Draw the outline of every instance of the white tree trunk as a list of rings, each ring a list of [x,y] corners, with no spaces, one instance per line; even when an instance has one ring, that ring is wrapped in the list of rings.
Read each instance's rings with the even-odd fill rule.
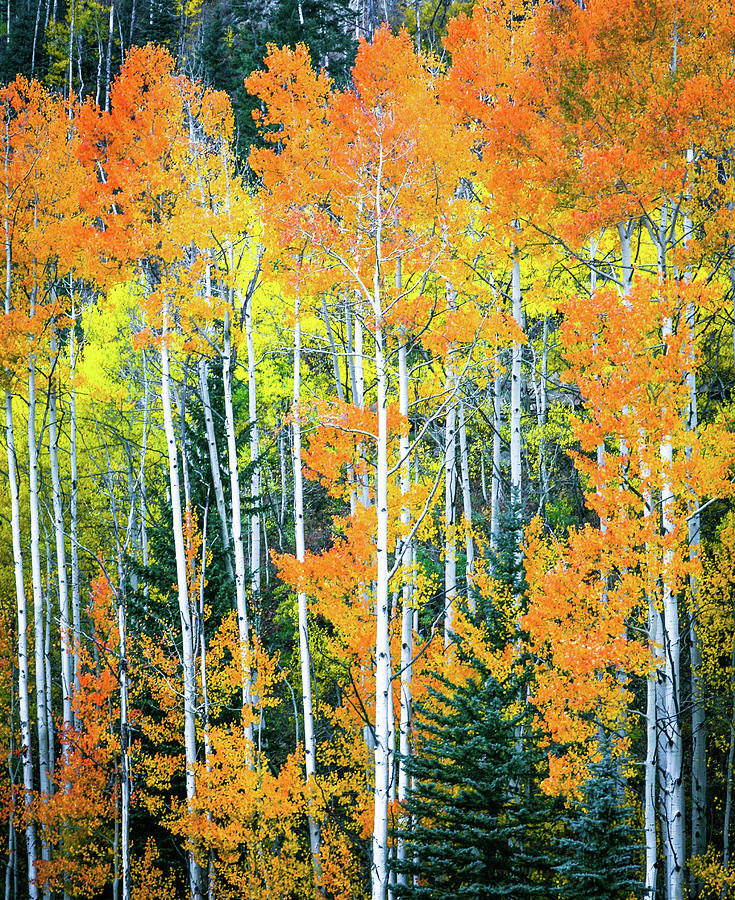
[[[658,869],[656,821],[658,778],[658,710],[657,693],[658,673],[662,663],[662,647],[658,640],[661,630],[660,613],[656,606],[655,565],[648,544],[646,550],[647,559],[646,570],[648,574],[646,590],[648,613],[648,638],[651,651],[651,669],[646,682],[646,756],[644,766],[644,835],[645,851],[644,892],[646,900],[655,900]],[[644,518],[650,523],[653,507],[651,491],[647,484],[651,474],[646,464],[641,465],[644,506]]]
[[[663,751],[659,763],[663,818],[661,825],[666,873],[666,900],[683,900],[684,886],[684,868],[686,859],[685,802],[683,775],[683,741],[680,708],[680,640],[678,598],[672,587],[674,579],[673,569],[674,549],[670,546],[664,549],[662,573],[663,591],[663,645],[664,657],[660,743]],[[675,501],[672,485],[673,448],[670,437],[665,434],[660,447],[661,471],[661,516],[664,541],[672,541],[675,527]],[[666,252],[669,235],[668,205],[664,202],[661,212],[661,221],[658,233],[658,256],[659,278],[663,281],[667,276]],[[665,344],[672,331],[672,320],[665,316],[662,325],[662,337]]]
[[[666,865],[667,900],[682,900],[684,888],[684,872],[686,845],[684,821],[683,746],[680,712],[680,639],[677,597],[672,588],[674,551],[668,548],[664,552],[662,577],[663,584],[664,668],[662,733],[664,752],[661,767],[664,818],[662,835]],[[671,481],[671,468],[673,461],[673,448],[670,440],[665,439],[660,450],[662,465],[661,501],[664,540],[673,539],[675,501]],[[664,325],[664,337],[671,333],[671,323],[668,319]]]
[[[202,547],[200,581],[199,608],[200,632],[200,671],[203,713],[203,741],[206,772],[209,777],[212,771],[212,749],[210,734],[210,709],[208,689],[206,655],[205,612],[204,600],[205,578],[207,559],[207,533],[208,501],[204,513],[202,528]],[[215,871],[213,850],[210,848],[207,871],[207,892],[208,900],[215,900]],[[213,822],[212,810],[208,808],[207,817],[208,822]]]
[[[248,387],[249,433],[251,473],[250,495],[251,511],[250,516],[251,576],[251,589],[254,598],[259,597],[261,589],[261,561],[260,516],[257,508],[260,502],[261,488],[261,475],[259,467],[259,440],[257,416],[257,403],[255,369],[256,365],[253,341],[253,326],[252,315],[253,291],[248,291],[244,311],[248,366]]]
[[[303,478],[301,452],[300,390],[301,386],[301,341],[300,298],[297,292],[295,300],[293,400],[292,413],[295,541],[296,557],[299,562],[303,562],[305,558],[304,507],[303,498]],[[305,766],[310,792],[315,791],[316,759],[316,746],[312,695],[311,666],[308,632],[307,598],[305,591],[299,591],[297,599],[298,607],[299,653],[300,658],[304,728],[304,742]],[[320,825],[313,811],[313,800],[310,798],[308,821],[312,857],[316,884],[320,884]]]
[[[220,523],[222,544],[228,575],[230,579],[234,578],[231,556],[227,515],[214,426],[208,383],[208,360],[202,355],[198,365],[200,394],[204,413],[206,437],[216,504]]]
[[[334,335],[332,330],[329,313],[325,299],[322,297],[322,312],[326,328],[333,368],[336,388],[338,398],[341,402],[344,401],[344,391],[341,379],[339,362]]]
[[[244,733],[246,741],[253,742],[252,708],[251,695],[252,687],[252,676],[249,656],[250,650],[249,625],[246,598],[245,553],[243,544],[241,514],[239,476],[234,415],[232,401],[232,387],[233,373],[230,322],[230,309],[225,312],[224,329],[223,384],[231,495],[231,532],[235,555],[235,572],[236,604],[241,656]]]
[[[389,717],[392,713],[392,700],[389,622],[388,545],[388,474],[387,377],[385,361],[381,288],[381,269],[382,221],[381,198],[382,152],[377,177],[376,204],[376,257],[373,285],[373,300],[378,431],[377,436],[376,504],[377,523],[376,546],[377,568],[375,586],[376,637],[375,652],[375,712],[374,825],[372,841],[372,900],[385,900],[387,888],[389,773],[391,766],[389,743]]]
[[[701,673],[702,659],[702,649],[697,627],[699,620],[699,581],[693,573],[689,578],[690,598],[689,621],[691,709],[692,747],[691,778],[691,835],[690,858],[697,857],[704,853],[706,846],[707,760],[706,755],[707,727],[704,702],[704,687]],[[689,302],[686,315],[687,339],[690,349],[686,378],[689,396],[687,431],[696,436],[698,426],[697,383],[695,363],[696,359],[696,308],[694,302]],[[700,515],[697,511],[700,501],[689,484],[689,515],[687,520],[690,563],[696,563],[700,552]],[[684,219],[683,238],[685,246],[689,245],[693,229],[692,222],[687,213]],[[699,892],[699,884],[692,873],[690,886],[692,897],[696,899]],[[687,150],[687,162],[691,166],[693,162],[693,149]],[[686,449],[687,460],[691,460],[692,449],[690,444]],[[687,281],[691,281],[691,269],[686,272]]]
[[[397,799],[402,806],[406,801],[409,785],[409,779],[406,769],[406,762],[411,751],[413,630],[413,605],[411,564],[412,560],[411,543],[408,539],[411,520],[411,511],[407,496],[411,488],[410,458],[410,444],[407,421],[409,408],[407,350],[403,333],[398,350],[399,379],[399,410],[404,422],[399,441],[400,467],[400,488],[403,501],[401,512],[401,526],[403,533],[400,546],[402,555],[402,601],[400,699],[399,754]],[[396,850],[398,862],[404,863],[406,859],[405,841],[399,837]],[[398,883],[406,886],[408,882],[406,873],[399,873]],[[404,819],[400,826],[405,828],[407,824]]]
[[[493,428],[492,451],[491,488],[491,548],[495,553],[498,549],[500,489],[501,485],[500,475],[501,457],[501,434],[502,420],[501,393],[502,381],[496,364],[493,388]]]
[[[514,340],[512,350],[511,379],[510,443],[511,482],[510,489],[511,506],[518,512],[522,501],[521,442],[521,383],[522,343]],[[523,327],[520,273],[520,251],[514,247],[512,258],[512,311],[515,322],[519,329]]]
[[[65,731],[62,751],[65,759],[68,755],[70,731],[73,726],[72,707],[73,662],[72,649],[72,639],[69,618],[69,605],[65,540],[58,453],[57,408],[57,395],[54,380],[49,383],[49,445],[57,572],[58,595],[60,615],[59,626],[60,631],[61,657],[62,714]],[[52,338],[52,352],[54,354],[56,341]]]
[[[474,543],[472,531],[472,509],[470,479],[464,403],[460,401],[458,406],[460,460],[460,467],[462,483],[463,506],[465,541],[466,565],[466,585],[468,605],[470,610],[474,612],[476,608],[476,601],[473,588],[474,564]]]
[[[50,768],[49,712],[47,698],[43,584],[41,572],[38,482],[38,459],[35,421],[36,411],[35,356],[31,350],[28,362],[28,439],[31,572],[34,604],[34,638],[37,724],[39,755],[39,785],[42,797],[49,797],[51,793]],[[42,832],[42,858],[45,862],[50,859],[49,845]],[[44,898],[50,894],[44,886]]]
[[[35,862],[37,854],[35,825],[31,813],[33,798],[33,768],[29,690],[28,644],[27,639],[28,623],[22,559],[19,496],[11,392],[5,391],[6,442],[11,510],[11,521],[18,629],[18,688],[20,723],[22,745],[21,756],[23,775],[28,873],[28,895],[31,900],[37,900],[39,893],[34,880],[36,873]],[[10,311],[7,303],[6,312]]]
[[[71,384],[70,405],[70,478],[71,482],[70,513],[71,584],[72,590],[72,606],[74,681],[74,690],[78,692],[80,675],[81,619],[80,580],[78,542],[78,475],[77,452],[77,423],[75,377],[75,372],[77,353],[75,345],[75,335],[76,317],[73,310],[70,337],[70,380]]]
[[[170,387],[170,366],[167,339],[167,311],[164,307],[164,324],[161,351],[162,374],[161,379],[161,393],[165,433],[167,445],[173,522],[173,535],[176,557],[178,601],[182,635],[182,662],[184,686],[184,737],[186,768],[186,790],[188,811],[192,813],[196,790],[196,678],[193,645],[192,620],[188,592],[186,564],[180,491],[178,454],[173,421]],[[188,851],[189,890],[192,900],[201,900],[202,894],[200,868],[192,852]]]
[[[449,647],[454,629],[454,607],[456,596],[456,508],[455,504],[457,479],[456,458],[456,402],[453,397],[447,405],[445,424],[444,448],[445,490],[445,515],[444,519],[445,531],[444,562],[444,645]],[[453,368],[453,361],[450,355],[447,360],[446,392],[453,395],[456,390],[456,378]]]

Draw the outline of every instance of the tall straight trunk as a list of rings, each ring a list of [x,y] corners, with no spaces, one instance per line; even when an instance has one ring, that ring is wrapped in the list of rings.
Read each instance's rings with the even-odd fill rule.
[[[18,477],[11,391],[5,390],[6,437],[9,489],[11,504],[11,526],[18,634],[18,691],[21,737],[22,742],[21,759],[23,773],[28,891],[29,900],[37,900],[39,893],[35,882],[37,849],[35,824],[31,815],[33,799],[33,782],[32,729],[29,694],[28,633],[28,617],[24,578],[21,538],[20,507]],[[9,220],[4,217],[5,255],[5,313],[8,317],[11,312],[12,271],[12,250]],[[6,156],[6,176],[8,160]]]
[[[44,533],[46,557],[46,583],[44,595],[44,669],[47,703],[46,707],[47,719],[47,730],[49,737],[49,780],[50,794],[54,793],[53,775],[55,768],[55,739],[52,697],[52,658],[51,654],[53,607],[52,599],[53,567],[51,557],[50,543],[47,531],[44,526]]]
[[[251,511],[250,515],[251,577],[251,588],[254,599],[259,597],[261,589],[261,562],[260,517],[258,510],[261,492],[261,475],[259,467],[259,439],[257,417],[257,403],[255,369],[255,357],[253,339],[252,305],[254,291],[248,291],[244,311],[248,367],[248,390],[249,434],[251,473],[250,494]]]
[[[50,768],[50,751],[46,681],[45,634],[44,621],[44,603],[41,564],[38,482],[38,458],[35,420],[36,414],[35,355],[31,349],[28,360],[28,432],[31,571],[34,605],[34,638],[36,707],[39,759],[39,786],[42,798],[51,796]],[[42,831],[41,858],[45,861],[50,860],[50,847]],[[44,898],[50,894],[44,885]]]
[[[512,350],[511,375],[510,445],[511,480],[510,491],[511,504],[516,514],[520,511],[522,496],[521,447],[521,382],[522,346],[520,341],[514,340]],[[520,330],[523,326],[520,269],[520,251],[514,246],[512,257],[512,312],[515,323]]]
[[[364,328],[361,308],[358,302],[354,318],[354,354],[355,392],[353,403],[364,411],[365,407],[364,344]],[[358,448],[359,455],[363,458],[363,472],[358,479],[359,487],[357,499],[365,507],[370,505],[368,473],[364,461],[365,448],[364,444],[360,444]]]
[[[181,391],[177,399],[179,419],[181,470],[184,493],[184,509],[189,509],[191,505],[191,487],[189,471],[189,458],[187,448],[188,441],[187,437],[186,414],[188,383],[188,371],[190,359],[187,355],[183,368],[181,387]]]
[[[283,526],[285,519],[287,487],[286,474],[286,439],[287,432],[284,422],[278,432],[278,444],[280,471],[281,487],[281,492],[279,510],[279,526]]]
[[[13,873],[16,867],[17,849],[17,839],[15,823],[17,809],[15,799],[16,775],[15,758],[16,754],[15,725],[15,695],[13,686],[15,679],[14,665],[11,669],[9,708],[9,728],[8,751],[6,760],[8,772],[8,786],[11,799],[7,813],[8,819],[8,832],[7,855],[5,866],[5,900],[10,900],[13,887]],[[13,893],[17,897],[17,890]]]
[[[73,726],[72,705],[73,666],[72,643],[69,615],[69,604],[64,524],[58,456],[57,395],[55,381],[51,379],[49,385],[48,405],[49,413],[49,446],[51,477],[59,609],[59,621],[61,652],[61,668],[62,712],[64,728],[62,751],[64,758],[68,757],[70,733]],[[56,350],[54,337],[52,341],[52,354]]]
[[[139,479],[140,489],[140,513],[141,561],[145,571],[149,563],[148,553],[147,508],[146,467],[150,409],[150,389],[148,376],[146,351],[143,349],[142,358],[143,382],[144,387],[143,396],[143,429],[141,443]],[[144,581],[143,590],[145,600],[147,601],[149,588],[147,576]]]
[[[110,112],[110,96],[112,63],[112,52],[114,28],[114,16],[115,10],[113,0],[111,0],[109,9],[108,28],[108,36],[106,52],[105,73],[105,111]]]
[[[465,542],[466,565],[466,585],[468,605],[471,611],[476,611],[476,601],[473,588],[474,564],[474,542],[472,532],[472,508],[467,439],[464,402],[460,401],[458,405],[458,422],[460,457],[460,466],[462,485]]]
[[[35,863],[37,854],[35,825],[31,813],[33,798],[33,767],[29,694],[29,676],[27,635],[28,627],[21,544],[20,509],[11,392],[5,391],[6,428],[6,443],[11,511],[11,521],[18,633],[18,691],[21,738],[22,742],[21,757],[23,776],[28,882],[28,897],[32,900],[37,900],[39,893],[35,882],[36,872]],[[9,304],[6,300],[6,312],[9,312]]]
[[[337,353],[336,344],[331,324],[329,313],[325,299],[322,297],[322,313],[324,320],[328,338],[337,394],[339,400],[344,402],[344,391],[341,379],[338,354]]]
[[[656,605],[654,582],[654,565],[647,547],[647,581],[648,637],[651,650],[651,669],[646,681],[646,754],[644,766],[644,839],[645,847],[644,894],[647,900],[655,900],[656,894],[658,867],[658,854],[656,826],[658,755],[658,710],[657,693],[658,671],[660,667],[662,647],[656,640],[660,632],[660,613]],[[649,524],[653,513],[653,502],[650,487],[645,483],[651,478],[647,466],[642,466],[641,479],[643,484],[644,518]]]
[[[399,410],[403,420],[399,441],[400,471],[400,489],[402,498],[401,527],[403,534],[400,545],[402,557],[402,596],[399,752],[397,796],[399,804],[403,805],[407,798],[409,783],[406,763],[411,751],[412,684],[413,632],[413,605],[411,563],[411,543],[407,537],[410,531],[411,513],[408,497],[411,485],[410,460],[410,447],[408,417],[409,408],[407,350],[404,336],[402,332],[398,352]],[[397,841],[396,854],[399,862],[404,863],[406,859],[406,849],[404,839],[399,837]],[[398,874],[398,884],[407,885],[408,881],[404,871]]]
[[[77,355],[75,338],[76,314],[72,307],[72,326],[70,330],[70,382],[71,386],[70,401],[70,496],[70,538],[71,560],[72,614],[73,638],[73,659],[74,669],[73,674],[74,690],[78,692],[80,673],[81,622],[80,578],[78,544],[78,477],[77,454],[77,423],[75,377],[76,359]]]
[[[646,591],[648,615],[648,638],[651,651],[651,671],[646,680],[646,752],[644,764],[644,842],[645,856],[644,879],[644,895],[647,900],[656,898],[658,875],[657,799],[658,787],[658,771],[660,763],[660,671],[663,665],[662,624],[660,611],[657,604],[655,582],[657,568],[647,547],[649,576]],[[631,242],[634,226],[633,221],[619,223],[617,227],[621,256],[621,282],[620,291],[624,304],[632,289],[633,283],[632,251]],[[644,505],[643,512],[650,532],[654,506],[650,480],[651,474],[647,463],[641,462],[641,476]],[[620,441],[620,454],[625,455],[628,451],[625,441]],[[641,454],[645,447],[644,432],[641,428]],[[622,412],[627,415],[627,405]]]
[[[223,551],[229,579],[234,578],[233,573],[227,516],[219,459],[208,384],[208,360],[203,355],[198,363],[200,395],[204,412],[205,427],[212,479],[217,509],[220,523]]]
[[[295,541],[296,557],[301,564],[305,558],[303,483],[301,451],[300,394],[301,384],[301,341],[300,298],[297,292],[295,299],[293,402],[292,413]],[[306,774],[311,792],[315,791],[316,757],[316,746],[312,697],[311,668],[308,635],[307,599],[305,591],[299,591],[297,599],[298,607],[299,651],[300,658],[304,723],[304,746]],[[320,825],[313,812],[313,799],[310,799],[308,821],[312,857],[316,884],[320,884]]]
[[[668,900],[682,900],[684,887],[685,842],[684,817],[683,748],[680,713],[680,640],[677,598],[672,586],[674,578],[673,572],[674,550],[666,548],[664,552],[663,565],[664,678],[662,731],[665,753],[661,768],[664,817],[663,827]],[[661,490],[662,522],[664,540],[673,538],[675,500],[671,484],[671,468],[673,461],[673,448],[670,440],[665,439],[660,450],[663,467]],[[665,333],[670,333],[670,323],[666,322]]]
[[[375,248],[376,256],[373,280],[373,297],[377,421],[376,511],[377,519],[376,548],[375,611],[376,617],[375,678],[374,821],[372,843],[372,871],[371,884],[372,900],[385,900],[387,888],[389,775],[391,767],[389,743],[389,715],[392,716],[392,677],[390,657],[388,559],[388,460],[387,392],[388,388],[384,344],[382,298],[381,293],[382,211],[381,204],[382,150],[378,167],[375,204],[376,224]]]
[[[532,381],[536,403],[536,414],[539,433],[539,495],[538,514],[542,514],[545,508],[549,490],[549,481],[547,468],[545,431],[547,418],[548,400],[547,394],[548,372],[548,343],[549,323],[548,314],[544,316],[540,367],[535,348],[531,348],[534,355],[534,364],[535,372]],[[538,381],[535,374],[539,375]]]
[[[127,584],[123,562],[124,549],[121,539],[110,457],[105,443],[107,462],[109,494],[116,551],[118,586],[114,592],[116,601],[119,645],[118,678],[120,693],[120,763],[118,781],[120,800],[120,815],[115,824],[115,877],[113,883],[113,894],[118,897],[122,886],[122,900],[131,900],[130,819],[130,744],[129,721],[129,685],[127,651],[127,629],[126,606]],[[128,540],[133,528],[135,517],[135,495],[132,491],[127,532]]]
[[[453,632],[454,608],[456,596],[456,508],[455,504],[457,479],[456,456],[456,421],[457,417],[456,402],[453,397],[448,404],[446,413],[444,441],[445,497],[444,593],[444,642],[445,648],[450,644]],[[456,390],[456,378],[453,367],[453,360],[448,356],[446,388],[447,394],[454,394]]]
[[[69,34],[69,40],[68,51],[69,55],[68,66],[68,97],[70,101],[73,93],[73,50],[75,33],[76,17],[76,4],[75,0],[71,0],[71,16]]]
[[[502,414],[501,397],[502,379],[496,363],[493,385],[493,429],[492,452],[491,487],[491,521],[490,525],[491,549],[497,553],[498,548],[500,491],[501,442]]]
[[[121,872],[122,900],[131,900],[130,812],[131,785],[130,762],[129,706],[129,690],[127,660],[127,630],[125,597],[121,587],[117,602],[119,648],[120,721],[120,806],[121,810],[120,821],[121,839],[120,862]]]
[[[31,79],[36,73],[36,49],[38,45],[38,27],[41,21],[41,0],[38,0],[36,7],[36,20],[33,29],[33,43],[31,49]]]
[[[731,711],[729,738],[729,746],[726,773],[724,822],[723,827],[723,868],[726,873],[730,870],[730,835],[732,811],[732,800],[733,772],[735,761],[735,641],[731,650],[730,667],[730,685],[733,704]],[[722,896],[726,896],[723,890]]]
[[[684,781],[683,783],[683,739],[680,712],[680,637],[677,595],[673,588],[674,576],[673,572],[674,550],[669,546],[664,549],[662,578],[663,582],[663,608],[664,652],[661,735],[664,756],[660,761],[663,820],[661,824],[666,872],[666,900],[682,900],[684,891],[684,870],[686,854]],[[664,541],[672,541],[675,527],[675,500],[672,487],[673,446],[669,435],[664,435],[660,448],[662,469],[661,486],[661,516]],[[668,206],[663,204],[658,238],[659,276],[662,281],[667,277],[666,251],[669,231]],[[672,320],[666,316],[661,324],[664,344],[672,333]]]
[[[200,674],[202,694],[203,718],[203,742],[207,775],[211,776],[213,750],[210,737],[210,709],[208,689],[206,655],[205,610],[204,601],[205,578],[207,559],[207,534],[208,502],[205,508],[202,529],[202,547],[199,602],[200,638]],[[207,871],[207,894],[208,900],[215,900],[215,880],[214,851],[210,848]],[[211,823],[213,819],[211,808],[207,810],[207,820]]]
[[[701,672],[702,660],[702,649],[698,631],[699,611],[699,582],[694,570],[689,578],[689,596],[690,600],[689,621],[692,751],[691,774],[691,833],[690,858],[701,856],[706,847],[706,806],[707,788],[706,721],[704,699],[704,686]],[[694,302],[689,301],[686,312],[687,339],[690,349],[686,378],[689,396],[687,430],[691,434],[696,436],[698,425],[696,362],[696,308]],[[697,511],[700,501],[689,484],[688,488],[690,513],[687,519],[690,563],[694,564],[698,560],[700,551],[700,515]],[[684,219],[683,240],[685,247],[689,245],[693,229],[693,224],[687,212]],[[690,890],[693,900],[697,898],[700,886],[690,865]],[[687,162],[691,166],[693,162],[693,149],[687,150]],[[686,456],[689,461],[692,455],[692,449],[689,443],[686,448]],[[686,280],[691,282],[691,270],[687,269]]]
[[[349,302],[346,298],[345,300],[344,310],[345,314],[345,325],[346,347],[347,365],[350,389],[350,400],[352,404],[357,404],[357,380],[353,339],[352,314]],[[356,492],[354,467],[351,465],[347,470],[350,481],[350,491],[349,496],[351,517],[355,515],[357,504],[357,496]]]
[[[251,690],[252,678],[249,655],[250,640],[246,596],[245,555],[243,543],[240,498],[239,474],[234,416],[232,400],[232,388],[233,372],[230,321],[230,312],[228,308],[225,313],[224,327],[223,378],[224,399],[231,495],[231,531],[235,557],[235,573],[236,605],[241,657],[244,735],[251,744],[253,736]]]
[[[164,307],[164,325],[161,349],[161,393],[165,434],[167,443],[172,513],[177,575],[177,591],[181,626],[183,678],[184,682],[184,736],[186,771],[186,791],[188,812],[192,813],[196,790],[195,769],[196,761],[196,677],[194,658],[191,613],[188,591],[180,491],[178,454],[173,421],[170,386],[170,367],[166,316],[168,312]],[[202,900],[201,871],[192,851],[188,851],[189,892],[192,900]]]

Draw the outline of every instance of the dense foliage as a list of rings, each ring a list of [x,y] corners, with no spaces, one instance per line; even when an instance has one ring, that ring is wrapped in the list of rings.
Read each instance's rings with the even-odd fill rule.
[[[733,133],[735,14],[729,3],[623,0],[521,4],[496,0],[473,5],[286,0],[222,3],[8,2],[0,36],[0,202],[3,302],[0,358],[6,417],[0,524],[0,812],[6,900],[46,898],[459,898],[661,900],[725,898],[735,885],[730,846],[735,758],[735,427],[735,283]]]

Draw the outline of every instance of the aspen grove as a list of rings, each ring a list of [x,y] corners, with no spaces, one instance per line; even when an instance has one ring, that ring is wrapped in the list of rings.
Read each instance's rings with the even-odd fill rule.
[[[6,423],[0,494],[0,886],[6,900],[266,900],[632,900],[722,900],[735,895],[732,848],[735,754],[735,3],[697,0],[479,0],[474,5],[281,0],[244,19],[227,5],[106,3],[8,0],[0,48],[0,202],[4,307],[0,345]]]

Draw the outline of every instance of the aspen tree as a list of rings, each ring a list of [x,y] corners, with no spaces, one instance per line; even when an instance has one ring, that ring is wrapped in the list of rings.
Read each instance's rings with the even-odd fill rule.
[[[223,487],[208,383],[209,371],[209,362],[203,355],[198,362],[199,391],[204,413],[205,427],[210,466],[217,510],[220,523],[222,546],[229,578],[233,578],[228,522],[225,504]]]
[[[5,391],[5,431],[11,513],[12,550],[15,588],[18,644],[18,693],[23,781],[26,843],[28,890],[29,900],[37,900],[39,893],[35,880],[35,863],[37,852],[35,824],[31,815],[34,782],[31,732],[32,730],[29,691],[28,632],[28,616],[22,555],[18,463],[15,448],[15,432],[13,412],[13,394],[7,385]],[[3,97],[3,155],[4,191],[3,228],[5,255],[4,304],[5,319],[8,327],[12,309],[13,273],[13,253],[10,214],[10,205],[15,186],[11,183],[10,167],[12,151],[9,119],[10,111],[9,104],[10,96]],[[14,374],[5,367],[5,378],[10,382]]]
[[[316,884],[320,883],[320,847],[321,839],[319,822],[315,814],[313,794],[316,788],[316,747],[311,676],[311,660],[309,644],[307,598],[305,590],[300,590],[297,595],[299,648],[304,726],[304,754],[306,774],[310,792],[308,823],[311,850]],[[303,563],[305,554],[303,482],[301,438],[301,325],[300,297],[297,291],[294,296],[294,351],[292,421],[292,442],[294,489],[294,511],[296,559]]]
[[[178,455],[173,420],[170,387],[170,369],[168,339],[168,301],[166,297],[163,308],[163,327],[161,349],[161,395],[167,450],[173,524],[173,533],[176,558],[178,603],[181,626],[182,660],[184,687],[184,738],[186,762],[186,793],[189,812],[193,812],[193,806],[196,795],[196,781],[195,772],[197,752],[196,741],[196,678],[191,611],[186,572],[186,549],[184,545],[183,522],[181,506]],[[201,869],[191,849],[188,854],[189,892],[192,900],[199,900],[202,896]]]

